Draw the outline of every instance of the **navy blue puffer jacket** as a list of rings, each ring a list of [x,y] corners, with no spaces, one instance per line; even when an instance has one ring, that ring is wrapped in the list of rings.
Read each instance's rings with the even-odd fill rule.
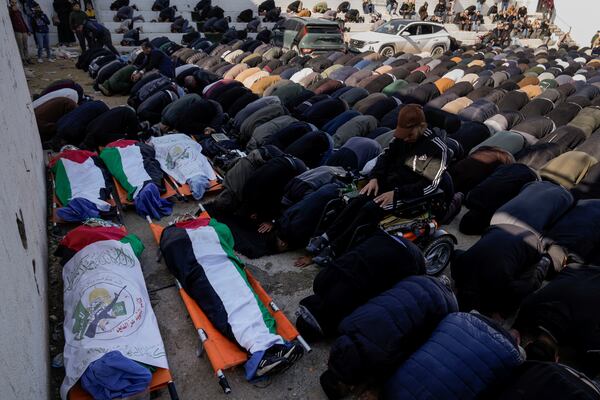
[[[374,298],[356,310],[342,321],[337,330],[342,334],[334,343],[330,352],[329,369],[341,381],[347,384],[357,384],[372,377],[385,377],[390,375],[399,364],[418,348],[447,314],[458,311],[457,301],[452,291],[436,278],[427,276],[411,276],[401,281],[391,289]]]
[[[386,384],[382,398],[387,399],[426,399],[463,400],[474,399],[495,381],[505,379],[511,374],[512,370],[523,362],[516,344],[507,332],[492,321],[478,314],[462,313],[452,313],[442,320],[427,342],[412,355],[394,374]]]

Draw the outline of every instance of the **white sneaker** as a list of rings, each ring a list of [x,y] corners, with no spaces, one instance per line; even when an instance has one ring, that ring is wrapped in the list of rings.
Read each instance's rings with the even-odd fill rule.
[[[43,64],[43,59],[41,58],[39,58],[38,57],[37,62],[41,64],[42,62]]]
[[[52,63],[54,63],[56,60],[53,58],[48,58],[48,61]]]

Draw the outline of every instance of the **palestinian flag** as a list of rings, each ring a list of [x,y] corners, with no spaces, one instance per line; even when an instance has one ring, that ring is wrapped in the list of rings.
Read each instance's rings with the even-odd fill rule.
[[[49,164],[55,179],[55,194],[62,206],[67,206],[72,199],[79,198],[85,199],[95,204],[99,211],[108,211],[111,205],[106,201],[110,194],[108,181],[109,177],[108,173],[96,153],[83,150],[67,150],[58,154]]]
[[[250,286],[242,263],[233,253],[234,239],[228,227],[210,218],[201,217],[190,221],[179,222],[164,229],[160,242],[160,248],[169,269],[178,280],[189,296],[193,298],[212,323],[223,335],[236,342],[250,353],[263,351],[275,344],[283,344],[283,339],[276,334],[276,322]]]
[[[110,172],[117,180],[127,193],[130,201],[134,199],[147,182],[151,182],[155,183],[161,193],[165,191],[163,180],[163,173],[159,163],[155,158],[155,152],[152,146],[132,140],[126,140],[122,139],[108,144],[101,153],[100,157],[104,162]]]
[[[128,234],[125,227],[119,226],[100,226],[102,227],[82,225],[68,232],[60,242],[55,254],[56,256],[61,258],[61,263],[64,265],[78,252],[87,246],[99,241],[112,240],[130,244],[136,256],[139,258],[144,249],[144,246],[138,237],[132,234]]]

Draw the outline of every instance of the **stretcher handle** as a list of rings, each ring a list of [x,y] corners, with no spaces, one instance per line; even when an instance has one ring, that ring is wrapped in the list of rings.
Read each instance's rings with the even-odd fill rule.
[[[179,400],[178,394],[176,389],[175,384],[172,380],[171,382],[169,382],[167,386],[171,400]]]
[[[204,348],[203,344],[208,338],[206,333],[202,328],[198,328],[197,331],[199,338],[199,343],[198,348],[196,353],[198,358],[201,358],[204,352]]]
[[[230,394],[232,390],[230,386],[226,377],[221,369],[220,368],[217,372],[218,382],[222,389],[225,394]]]
[[[311,352],[312,350],[312,348],[310,346],[301,335],[296,336],[296,340],[300,343],[307,353]]]

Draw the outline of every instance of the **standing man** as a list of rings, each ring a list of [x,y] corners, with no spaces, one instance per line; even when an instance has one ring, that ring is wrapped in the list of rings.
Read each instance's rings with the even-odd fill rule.
[[[80,31],[77,30],[77,26],[84,25],[88,18],[85,12],[81,10],[80,4],[76,2],[72,5],[72,10],[69,16],[69,25],[71,30],[74,31],[83,53],[87,48],[85,35]]]
[[[15,35],[16,40],[20,55],[23,63],[32,64],[32,62],[29,57],[28,48],[28,37],[32,34],[24,19],[22,14],[17,5],[16,0],[11,0],[9,7],[9,14]]]
[[[84,24],[77,26],[77,32],[82,32],[83,34],[90,44],[90,47],[101,47],[105,46],[112,52],[118,56],[120,55],[117,49],[113,46],[112,41],[111,34],[109,30],[101,24],[95,21],[87,20]]]
[[[33,13],[31,20],[32,28],[36,39],[38,50],[38,64],[43,62],[42,58],[43,50],[45,50],[49,62],[54,62],[49,44],[49,26],[50,22],[46,14],[42,11],[40,6],[36,3],[32,9]]]

